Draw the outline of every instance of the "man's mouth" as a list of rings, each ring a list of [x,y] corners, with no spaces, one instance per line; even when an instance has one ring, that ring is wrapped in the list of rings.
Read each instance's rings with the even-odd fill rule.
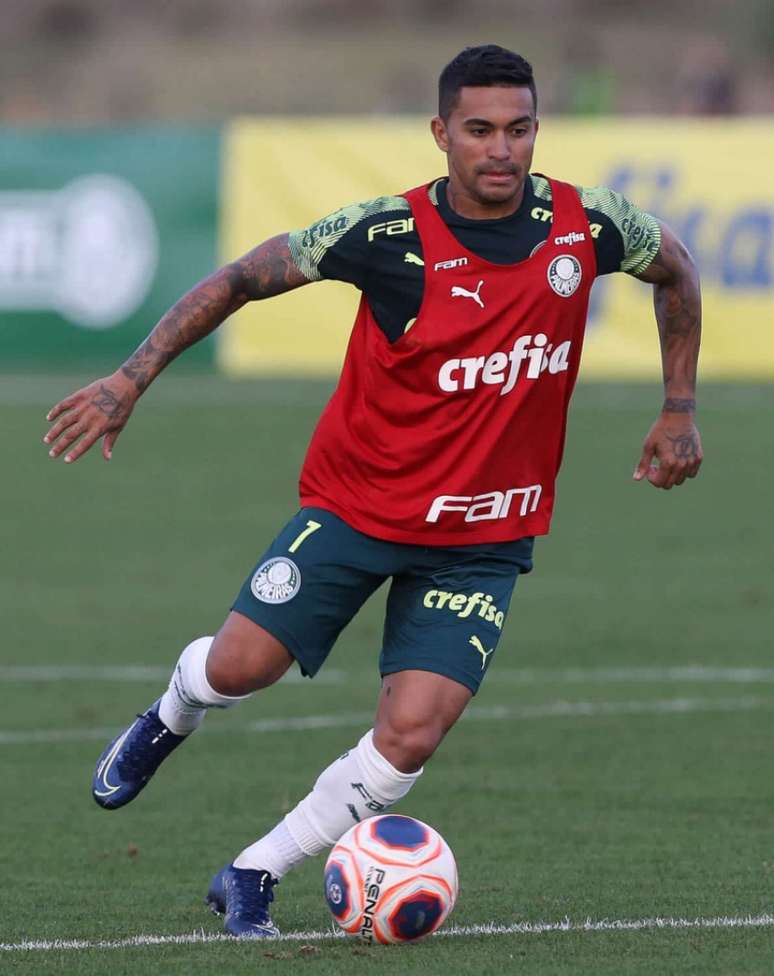
[[[517,175],[516,171],[512,169],[506,170],[486,170],[482,171],[482,175],[488,177],[500,179],[504,179],[516,176]]]

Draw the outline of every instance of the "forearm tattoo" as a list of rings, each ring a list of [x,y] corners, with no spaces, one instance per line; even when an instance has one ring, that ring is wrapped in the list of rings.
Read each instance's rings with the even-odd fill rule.
[[[701,332],[701,304],[698,274],[688,252],[682,244],[670,234],[662,240],[662,244],[648,271],[648,279],[654,283],[654,304],[661,345],[665,386],[675,383],[693,390],[695,383]],[[667,398],[665,408],[675,412],[690,412],[696,407],[691,398]]]
[[[681,413],[694,413],[696,409],[696,400],[693,398],[677,398],[667,397],[664,401],[662,412]]]
[[[300,272],[291,257],[288,245],[288,235],[284,234],[271,239],[249,252],[235,263],[239,270],[240,278],[244,286],[246,299],[261,299],[274,296],[308,283],[308,279]]]
[[[178,301],[161,319],[150,335],[122,367],[123,374],[132,381],[138,393],[142,393],[159,373],[184,350],[211,333],[228,317],[249,301],[274,296],[306,283],[308,279],[302,275],[293,262],[288,247],[288,235],[284,234],[267,241],[236,261],[223,267],[199,283]]]
[[[155,346],[150,336],[122,367],[122,371],[126,377],[132,380],[139,393],[143,393],[155,375],[169,362],[171,358]]]

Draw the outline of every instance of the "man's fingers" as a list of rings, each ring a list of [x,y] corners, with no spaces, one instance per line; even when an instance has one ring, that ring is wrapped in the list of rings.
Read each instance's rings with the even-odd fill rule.
[[[662,466],[664,473],[664,478],[661,487],[666,490],[670,490],[675,485],[677,474],[677,467],[676,462],[673,460],[665,462]]]
[[[663,464],[652,464],[648,470],[647,475],[647,479],[652,486],[659,488],[667,488],[667,483],[669,475],[668,468]]]
[[[75,461],[85,453],[96,441],[100,435],[99,431],[92,430],[87,432],[75,446],[66,453],[64,460],[65,463],[71,463]]]
[[[685,476],[683,463],[673,460],[666,465],[666,477],[663,487],[668,490],[680,484]]]
[[[72,394],[61,401],[49,410],[46,416],[46,421],[54,421],[59,415],[75,406],[77,398],[77,394]]]
[[[633,473],[633,479],[639,481],[647,476],[650,479],[649,473],[655,453],[653,447],[646,442],[640,459]]]
[[[679,460],[662,462],[652,477],[649,474],[649,481],[656,487],[666,490],[683,484],[687,477],[695,477],[698,472],[698,467]]]
[[[80,422],[72,424],[66,428],[58,439],[53,445],[49,452],[49,456],[54,458],[59,456],[79,437],[87,430],[87,424]]]
[[[67,428],[78,422],[79,418],[79,414],[74,411],[63,415],[46,434],[44,437],[44,443],[51,444],[57,440]],[[56,456],[52,451],[52,456]]]
[[[690,465],[683,463],[679,467],[675,472],[675,485],[681,485],[685,480],[688,476],[688,472],[690,471]]]
[[[49,457],[56,458],[66,452],[65,462],[69,463],[78,458],[89,449],[104,432],[104,423],[94,418],[89,419],[79,418],[76,413],[64,415],[47,436],[48,443],[54,442],[49,452]],[[73,447],[78,438],[82,439]]]
[[[112,450],[122,430],[115,430],[107,433],[103,439],[102,446],[102,452],[103,458],[107,461],[111,460],[112,456]]]
[[[683,481],[688,478],[692,479],[698,476],[702,461],[703,460],[699,457],[686,465]]]
[[[678,486],[683,484],[687,478],[692,478],[696,476],[700,462],[690,461],[683,459],[676,459],[672,465],[672,481],[673,485]]]

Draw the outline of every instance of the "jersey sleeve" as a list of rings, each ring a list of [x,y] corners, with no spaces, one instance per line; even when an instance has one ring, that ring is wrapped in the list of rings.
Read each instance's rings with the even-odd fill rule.
[[[392,217],[399,217],[409,211],[409,204],[403,197],[386,196],[345,206],[307,227],[291,232],[288,241],[291,257],[301,273],[311,281],[326,280],[339,280],[363,289],[367,280],[373,257],[373,227]]]
[[[648,267],[659,250],[661,238],[660,225],[654,216],[638,208],[621,194],[606,187],[583,188],[578,186],[583,206],[592,222],[597,213],[612,225],[609,229],[620,237],[620,246],[615,248],[617,267],[600,268],[598,273],[608,273],[615,270],[635,274],[641,273]]]

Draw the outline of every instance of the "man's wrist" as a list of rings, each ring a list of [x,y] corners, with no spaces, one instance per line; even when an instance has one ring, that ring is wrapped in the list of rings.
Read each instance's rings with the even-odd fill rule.
[[[696,407],[696,402],[695,397],[668,397],[663,400],[662,413],[683,413],[691,414],[695,413]]]
[[[124,364],[116,370],[111,379],[115,383],[121,387],[125,394],[135,399],[139,398],[150,381],[142,389],[138,384],[131,370]]]

